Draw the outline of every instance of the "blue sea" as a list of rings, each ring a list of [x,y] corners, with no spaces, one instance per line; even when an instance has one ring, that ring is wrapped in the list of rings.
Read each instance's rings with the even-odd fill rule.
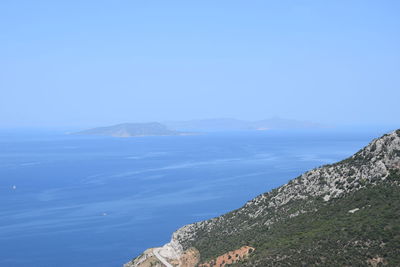
[[[218,133],[188,136],[173,136],[121,138],[67,135],[55,132],[15,132],[9,131],[0,133],[0,267],[23,267],[27,266],[44,267],[77,267],[81,266],[114,267],[120,266],[150,247],[160,246],[169,241],[172,232],[186,224],[211,218],[240,207],[247,201],[266,191],[284,184],[289,180],[312,168],[340,160],[353,154],[381,133],[374,131],[335,131],[327,129],[315,131],[277,131]]]

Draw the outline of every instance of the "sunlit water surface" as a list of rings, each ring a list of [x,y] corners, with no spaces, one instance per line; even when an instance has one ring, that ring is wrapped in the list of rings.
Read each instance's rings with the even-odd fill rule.
[[[24,134],[7,132],[0,135],[0,266],[21,267],[29,266],[44,267],[73,267],[85,266],[108,267],[120,266],[147,248],[161,245],[169,241],[171,233],[182,225],[210,218],[239,207],[255,196],[285,183],[289,180],[312,168],[342,159],[352,154],[379,135],[375,131],[343,132],[324,131],[275,131],[209,134],[205,135],[187,136],[124,138],[86,137],[43,132]]]

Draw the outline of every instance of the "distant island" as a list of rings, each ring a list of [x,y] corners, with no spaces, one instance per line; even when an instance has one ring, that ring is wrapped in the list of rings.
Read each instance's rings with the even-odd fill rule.
[[[287,129],[300,129],[323,128],[324,126],[320,124],[312,122],[306,121],[300,121],[275,117],[267,119],[252,121],[242,120],[231,118],[204,119],[200,120],[178,121],[173,121],[165,122],[163,123],[171,129],[182,131],[211,132],[214,131],[232,131],[255,130]]]
[[[148,123],[127,123],[119,124],[111,126],[103,127],[99,127],[78,132],[72,134],[85,135],[98,135],[102,136],[125,137],[153,136],[171,136],[186,135],[190,135],[191,133],[182,132],[173,130],[171,130],[166,126],[160,123],[154,122]]]
[[[276,117],[268,119],[255,121],[247,121],[230,118],[210,119],[183,121],[172,121],[161,123],[157,122],[141,123],[124,123],[110,126],[94,128],[74,133],[72,134],[87,135],[95,135],[121,137],[155,136],[167,136],[190,135],[209,132],[234,131],[258,131],[278,129],[302,129],[323,128],[323,126],[319,124],[311,122],[286,119]]]

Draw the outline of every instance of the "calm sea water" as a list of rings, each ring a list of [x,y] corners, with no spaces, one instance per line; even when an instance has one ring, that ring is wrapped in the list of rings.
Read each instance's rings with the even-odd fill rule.
[[[75,267],[84,266],[109,267],[120,266],[147,248],[161,245],[169,241],[171,233],[182,225],[210,218],[239,207],[255,196],[283,184],[307,170],[324,164],[331,163],[349,156],[368,143],[378,133],[373,131],[345,132],[325,131],[314,132],[279,132],[223,133],[192,136],[125,138],[87,137],[48,133],[0,133],[0,266],[9,267],[35,266],[42,267]]]

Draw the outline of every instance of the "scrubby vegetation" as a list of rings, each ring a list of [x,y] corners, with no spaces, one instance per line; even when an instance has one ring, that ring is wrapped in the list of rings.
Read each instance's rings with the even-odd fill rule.
[[[373,141],[370,145],[356,153],[354,156],[335,164],[323,166],[296,178],[284,186],[262,195],[251,201],[242,208],[195,227],[193,238],[187,241],[200,251],[202,263],[234,249],[246,245],[256,248],[249,258],[233,266],[393,266],[400,266],[400,141],[400,130]]]
[[[249,261],[239,266],[276,266],[281,265],[286,266],[291,265],[296,266],[300,265],[309,266],[363,266],[373,259],[381,259],[383,263],[393,266],[400,266],[400,205],[400,187],[396,184],[387,182],[379,185],[371,185],[341,199],[334,200],[328,204],[320,203],[319,211],[301,215],[274,226],[267,230],[260,233],[249,233],[256,237],[250,241],[257,249]],[[348,212],[358,208],[354,213]]]
[[[231,266],[255,267],[276,266],[400,266],[400,129],[373,141],[370,144],[352,156],[336,164],[325,165],[305,173],[280,187],[260,195],[247,203],[241,208],[221,216],[209,220],[188,225],[175,232],[173,241],[179,243],[183,250],[194,247],[200,252],[200,263],[213,262],[217,257],[245,246],[256,248],[250,254]],[[218,264],[218,267],[226,267],[226,261]]]
[[[365,266],[369,262],[381,261],[389,266],[400,266],[400,197],[400,188],[397,182],[387,181],[377,185],[371,185],[345,197],[328,202],[316,198],[313,205],[318,211],[303,214],[271,226],[260,225],[249,230],[230,235],[222,234],[212,231],[204,235],[196,244],[204,260],[216,257],[224,252],[238,246],[247,245],[257,248],[249,259],[233,266],[344,266]],[[393,173],[394,179],[399,179],[399,170]],[[302,203],[291,203],[293,209]],[[353,214],[349,211],[359,208]]]

